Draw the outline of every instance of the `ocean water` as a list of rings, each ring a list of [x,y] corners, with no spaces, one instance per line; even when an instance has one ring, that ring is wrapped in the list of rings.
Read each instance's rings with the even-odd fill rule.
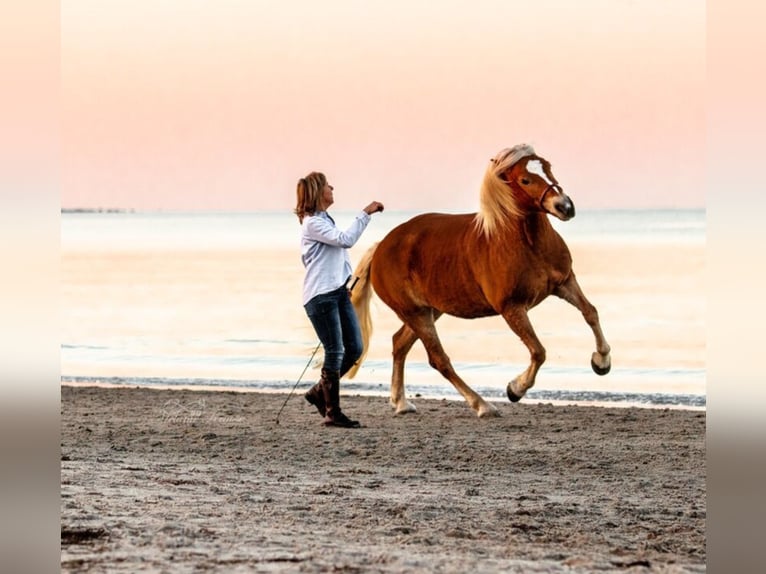
[[[231,389],[270,392],[292,390],[318,344],[301,305],[302,268],[299,255],[299,224],[291,213],[61,213],[61,380],[66,383]],[[612,349],[613,371],[600,378],[589,368],[594,338],[578,311],[552,296],[530,312],[530,318],[549,355],[525,401],[701,408],[706,406],[704,261],[706,224],[704,210],[582,210],[569,222],[552,221],[572,250],[575,272],[586,295],[599,310],[603,329]],[[444,316],[437,324],[445,348],[463,379],[486,399],[505,401],[505,384],[528,365],[528,352],[499,317],[467,321]],[[342,383],[343,392],[388,396],[391,367],[390,338],[400,323],[381,301],[373,300],[374,332],[368,357],[356,378]],[[408,396],[460,399],[450,384],[429,367],[421,345],[415,345],[405,372]],[[377,214],[351,254],[353,261],[391,229],[417,213],[394,211]],[[310,366],[298,386],[302,391],[316,380],[318,371]],[[340,226],[350,224],[354,213],[332,213]]]

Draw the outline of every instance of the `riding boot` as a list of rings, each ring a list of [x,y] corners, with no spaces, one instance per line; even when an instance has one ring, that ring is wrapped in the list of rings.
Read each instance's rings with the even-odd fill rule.
[[[323,377],[319,382],[314,385],[310,390],[306,392],[304,396],[306,400],[316,408],[320,416],[325,417],[326,413],[326,404],[322,384]]]
[[[324,422],[325,426],[334,426],[348,428],[355,428],[361,426],[359,422],[348,418],[340,409],[339,388],[339,371],[331,371],[323,369],[322,372],[321,384],[325,402],[327,406],[326,415]]]

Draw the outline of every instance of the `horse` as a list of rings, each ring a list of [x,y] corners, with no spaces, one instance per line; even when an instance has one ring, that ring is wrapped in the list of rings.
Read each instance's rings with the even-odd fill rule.
[[[501,315],[530,352],[530,363],[526,369],[507,384],[507,397],[512,402],[518,402],[534,384],[538,372],[546,357],[546,351],[536,335],[527,312],[553,293],[578,309],[595,336],[596,350],[591,357],[592,370],[599,375],[606,375],[611,369],[610,347],[603,334],[597,310],[583,294],[573,271],[571,254],[563,239],[551,225],[549,214],[565,222],[575,216],[575,206],[551,172],[551,164],[526,143],[500,150],[489,162],[481,185],[479,212],[467,214],[426,213],[418,215],[394,228],[362,256],[354,272],[357,283],[351,297],[362,331],[363,353],[347,376],[354,377],[367,354],[372,328],[369,306],[373,290],[404,324],[393,336],[393,363],[390,402],[396,414],[415,412],[417,408],[405,398],[404,367],[407,354],[417,340],[421,340],[427,352],[429,364],[451,382],[479,418],[497,416],[500,412],[468,386],[455,371],[440,341],[434,323],[444,314],[469,319]]]

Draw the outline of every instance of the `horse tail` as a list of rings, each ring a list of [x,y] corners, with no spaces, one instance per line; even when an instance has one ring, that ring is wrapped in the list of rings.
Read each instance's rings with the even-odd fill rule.
[[[370,279],[370,269],[373,256],[379,244],[375,243],[363,256],[356,268],[354,275],[356,282],[351,292],[351,301],[357,316],[362,336],[363,348],[362,352],[359,358],[346,375],[349,378],[354,378],[365,358],[369,348],[369,343],[372,333],[372,320],[370,312],[370,302],[373,291]]]

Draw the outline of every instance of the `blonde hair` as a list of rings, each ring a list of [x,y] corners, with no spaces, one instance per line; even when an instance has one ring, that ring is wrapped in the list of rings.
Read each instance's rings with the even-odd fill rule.
[[[499,177],[516,163],[525,157],[536,155],[533,146],[526,144],[519,144],[510,148],[504,148],[495,157],[491,159],[485,173],[480,192],[480,207],[475,219],[475,226],[488,237],[507,222],[509,217],[520,217],[522,212],[512,194],[508,192],[507,183]]]
[[[296,193],[297,199],[296,207],[294,210],[301,224],[306,215],[313,215],[318,211],[324,187],[327,183],[326,176],[320,172],[312,172],[298,181]]]

